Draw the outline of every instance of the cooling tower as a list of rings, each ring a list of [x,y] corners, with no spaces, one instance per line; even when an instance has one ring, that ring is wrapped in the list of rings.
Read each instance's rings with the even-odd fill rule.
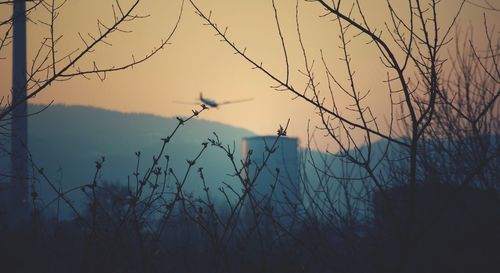
[[[274,152],[270,154],[265,165],[259,173],[257,173],[259,168],[263,165],[277,137],[275,136],[259,136],[255,137],[244,138],[242,144],[242,154],[244,162],[249,158],[251,163],[248,168],[248,177],[252,187],[251,191],[255,200],[260,206],[267,205],[271,205],[273,214],[281,219],[292,212],[293,208],[300,199],[299,168],[299,161],[298,138],[280,137],[274,147]]]

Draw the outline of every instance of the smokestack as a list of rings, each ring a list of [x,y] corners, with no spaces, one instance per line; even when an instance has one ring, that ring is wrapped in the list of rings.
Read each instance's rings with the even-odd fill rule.
[[[25,0],[14,0],[13,23],[13,67],[12,90],[12,106],[14,107],[11,116],[12,120],[11,131],[11,176],[11,203],[10,212],[12,216],[19,220],[27,218],[28,214],[28,179],[27,156],[27,120],[26,83],[26,13],[26,4]]]

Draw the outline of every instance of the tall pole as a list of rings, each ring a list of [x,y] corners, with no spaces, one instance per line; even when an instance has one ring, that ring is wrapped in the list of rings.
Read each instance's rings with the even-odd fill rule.
[[[27,219],[29,206],[28,203],[28,171],[27,162],[28,158],[27,147],[27,130],[26,73],[26,13],[26,4],[25,0],[14,0],[13,23],[13,67],[12,90],[12,105],[16,105],[12,112],[11,136],[11,195],[11,203],[10,212],[13,218],[20,220]]]

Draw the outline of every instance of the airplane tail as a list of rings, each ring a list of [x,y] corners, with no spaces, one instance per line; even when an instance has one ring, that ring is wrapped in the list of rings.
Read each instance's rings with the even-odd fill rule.
[[[203,96],[201,91],[200,93],[199,98],[201,100],[203,100]]]

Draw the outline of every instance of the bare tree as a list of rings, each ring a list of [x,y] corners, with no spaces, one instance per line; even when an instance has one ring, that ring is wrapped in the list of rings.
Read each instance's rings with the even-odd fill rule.
[[[117,0],[111,6],[111,10],[114,20],[107,22],[98,18],[95,33],[78,33],[83,47],[61,50],[60,46],[63,36],[59,32],[58,18],[63,7],[68,1],[46,0],[36,0],[32,1],[17,0],[13,1],[1,1],[0,6],[14,6],[13,15],[0,23],[1,30],[0,54],[9,46],[13,46],[13,86],[11,90],[12,99],[5,98],[1,99],[0,119],[1,127],[9,131],[12,146],[10,150],[12,170],[11,174],[7,174],[12,180],[12,187],[15,191],[11,207],[18,209],[22,212],[14,214],[27,216],[28,192],[28,178],[27,109],[27,102],[57,81],[66,81],[76,77],[86,77],[95,76],[101,80],[105,80],[108,73],[124,70],[145,62],[160,52],[164,47],[168,45],[177,29],[181,18],[183,7],[183,1],[180,8],[178,17],[171,29],[151,51],[143,54],[139,59],[132,55],[130,60],[104,67],[98,65],[98,60],[93,60],[92,54],[98,46],[105,45],[112,46],[110,39],[117,34],[125,34],[131,32],[126,29],[131,23],[146,18],[148,14],[141,14],[137,11],[141,4],[140,0],[128,2]],[[46,27],[46,32],[30,64],[26,62],[26,21]],[[11,129],[6,129],[10,125]]]
[[[172,170],[168,148],[180,127],[207,109],[204,105],[186,118],[178,118],[177,126],[162,140],[159,150],[144,170],[140,166],[144,159],[140,152],[136,152],[137,166],[124,187],[116,188],[99,182],[99,174],[105,165],[104,157],[95,162],[95,173],[90,184],[61,191],[35,162],[30,162],[40,177],[58,196],[39,207],[36,192],[31,197],[35,211],[41,213],[58,199],[70,208],[78,223],[77,232],[84,238],[77,247],[86,259],[85,270],[150,272],[166,268],[172,271],[255,272],[421,272],[431,269],[443,272],[451,271],[449,265],[432,266],[424,260],[427,253],[437,253],[440,260],[450,248],[434,247],[443,237],[433,237],[434,230],[455,235],[454,227],[466,228],[484,222],[485,229],[472,229],[481,243],[489,239],[496,247],[498,220],[498,177],[499,143],[498,139],[499,53],[498,38],[485,17],[481,37],[484,47],[477,47],[469,33],[461,40],[460,31],[454,31],[462,9],[467,8],[469,1],[458,2],[457,9],[447,26],[442,24],[439,1],[409,0],[405,6],[406,14],[394,8],[390,1],[386,1],[389,16],[383,32],[370,25],[359,1],[355,0],[349,5],[342,1],[305,1],[307,5],[317,5],[325,11],[320,20],[330,19],[339,36],[340,54],[344,75],[320,49],[317,63],[307,47],[300,19],[299,1],[295,6],[295,31],[302,64],[295,69],[289,61],[292,43],[286,37],[276,1],[270,0],[276,26],[276,41],[281,47],[284,59],[282,73],[270,70],[231,40],[227,29],[217,25],[211,15],[201,10],[193,0],[192,5],[205,24],[212,28],[220,40],[276,83],[273,89],[291,93],[308,104],[317,113],[320,126],[307,128],[309,135],[304,161],[313,171],[300,173],[303,196],[285,199],[291,222],[281,222],[273,209],[272,196],[280,193],[275,191],[281,169],[275,170],[275,181],[271,181],[269,196],[260,196],[255,190],[259,174],[267,169],[266,162],[274,152],[280,137],[286,136],[287,125],[278,129],[276,139],[266,150],[260,165],[250,157],[240,160],[235,157],[235,147],[228,145],[214,133],[186,162],[186,171]],[[370,93],[362,88],[356,70],[356,55],[351,55],[354,42],[367,43],[385,68],[384,87],[376,90],[378,96],[385,96],[390,103],[387,113],[377,115],[369,101]],[[237,185],[223,182],[217,189],[211,189],[199,161],[207,149],[215,149],[226,155]],[[100,78],[114,69],[99,69],[95,66],[87,71],[69,67],[51,81],[95,74]],[[80,212],[66,195],[77,190],[88,197],[88,211]],[[339,148],[316,153],[315,137],[321,134]],[[49,77],[39,81],[41,86],[54,75],[58,61],[52,62],[49,54],[46,65]],[[472,203],[488,216],[464,224],[463,216],[477,213]],[[192,179],[203,188],[198,194],[186,191],[185,186]],[[475,263],[475,271],[489,267],[489,263]],[[224,198],[220,205],[214,200],[214,191]],[[476,260],[468,255],[467,260],[492,262],[490,258]],[[342,96],[349,99],[347,106],[338,99]],[[93,42],[106,43],[106,37]],[[198,177],[190,176],[197,169]],[[459,202],[464,197],[470,202]]]
[[[498,64],[499,42],[493,40],[495,36],[485,16],[482,29],[479,35],[487,42],[481,46],[474,44],[473,27],[466,29],[464,37],[456,37],[452,54],[449,72],[443,80],[436,104],[436,114],[429,127],[423,136],[423,152],[419,155],[422,166],[423,172],[428,177],[421,177],[422,180],[430,179],[449,184],[456,184],[462,187],[470,186],[476,188],[498,190],[499,184],[495,180],[499,177],[497,165],[500,151],[499,140],[499,119],[500,111],[498,104],[500,77]]]
[[[373,216],[372,200],[375,193],[387,208],[388,214],[397,225],[396,236],[401,243],[395,252],[397,263],[391,270],[403,271],[407,268],[421,231],[416,229],[417,189],[424,182],[433,161],[446,158],[432,156],[431,145],[441,145],[440,155],[447,154],[450,146],[459,145],[464,138],[471,147],[456,146],[448,158],[460,157],[442,162],[454,166],[446,169],[450,173],[462,168],[458,161],[466,161],[467,171],[461,173],[461,184],[467,184],[479,177],[487,176],[484,169],[491,169],[498,160],[498,140],[491,140],[491,135],[498,135],[498,46],[498,36],[489,27],[486,17],[484,23],[486,50],[480,54],[472,41],[465,43],[467,50],[450,54],[454,60],[450,71],[447,52],[448,46],[456,37],[454,30],[464,8],[471,8],[468,1],[459,1],[451,18],[442,18],[440,1],[408,0],[402,10],[396,9],[391,1],[385,1],[389,17],[380,28],[370,25],[360,1],[328,1],[316,0],[304,1],[311,5],[317,5],[325,11],[320,17],[331,20],[339,35],[340,55],[348,81],[342,80],[320,48],[320,66],[305,43],[299,18],[299,0],[296,5],[296,32],[304,63],[298,67],[291,67],[289,58],[292,47],[289,37],[284,37],[283,24],[279,16],[276,1],[271,0],[276,26],[276,42],[280,43],[284,59],[281,73],[264,66],[262,61],[256,59],[245,46],[240,46],[231,39],[228,28],[218,25],[211,13],[199,8],[195,0],[190,2],[204,23],[214,31],[216,36],[236,54],[273,80],[277,91],[286,91],[314,107],[322,125],[319,130],[340,148],[334,156],[354,167],[333,171],[327,158],[322,159],[323,165],[313,161],[320,183],[306,193],[316,213],[336,226],[340,223],[352,227],[353,206],[358,212],[356,220],[368,223],[366,216]],[[376,50],[376,56],[386,68],[385,89],[376,90],[377,96],[384,96],[391,102],[387,114],[375,115],[368,101],[370,91],[360,89],[351,49],[354,42],[365,43]],[[403,213],[398,212],[401,203],[391,188],[405,186],[401,197],[405,204]],[[349,98],[349,104],[338,103],[340,95]],[[350,228],[349,240],[358,237],[354,228]],[[489,180],[498,180],[498,173],[491,173]],[[303,78],[292,76],[295,69],[301,73]],[[498,8],[480,5],[495,13]],[[380,139],[384,140],[383,145],[374,145]],[[474,159],[471,155],[480,155],[481,160]],[[318,200],[318,192],[324,192],[322,198]],[[445,138],[451,139],[443,148]],[[334,192],[339,195],[328,196]]]

